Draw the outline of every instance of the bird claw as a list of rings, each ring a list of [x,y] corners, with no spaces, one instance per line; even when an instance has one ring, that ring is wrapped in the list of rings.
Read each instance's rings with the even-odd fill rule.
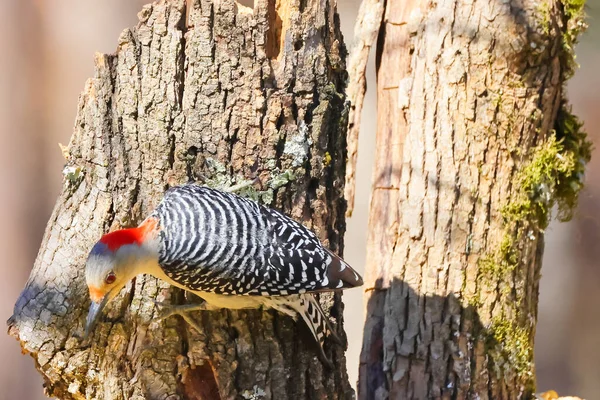
[[[319,352],[317,353],[317,357],[325,367],[331,370],[335,369],[334,368],[334,365],[332,359],[328,357],[325,353],[323,348],[321,346],[317,346],[319,347]]]
[[[191,326],[197,331],[201,333],[203,330],[198,323],[190,316],[190,312],[207,310],[206,303],[198,304],[191,304],[175,305],[163,302],[155,301],[154,300],[154,304],[160,309],[159,313],[158,320],[161,321],[169,317],[174,315],[178,315],[181,317]]]
[[[347,348],[347,342],[346,342],[340,338],[340,336],[332,329],[330,329],[328,337],[329,341],[330,340],[337,345],[338,345],[345,348],[346,346]]]

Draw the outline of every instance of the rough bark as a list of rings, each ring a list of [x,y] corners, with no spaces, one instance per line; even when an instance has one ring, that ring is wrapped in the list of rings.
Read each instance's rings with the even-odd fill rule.
[[[371,203],[366,273],[367,313],[359,379],[359,399],[449,398],[505,399],[531,397],[535,386],[532,349],[537,313],[538,285],[544,241],[543,235],[552,205],[573,206],[582,183],[578,174],[589,155],[589,146],[579,130],[580,125],[563,104],[562,84],[572,70],[571,48],[581,24],[581,6],[553,1],[472,2],[460,0],[444,0],[433,3],[419,0],[401,1],[388,0],[379,39],[377,59],[378,97],[377,152]],[[565,119],[575,128],[566,131]]]
[[[86,256],[93,243],[105,232],[139,223],[159,201],[167,185],[202,179],[211,184],[228,184],[258,177],[264,187],[247,193],[307,224],[333,251],[341,251],[344,228],[344,203],[342,199],[345,163],[344,51],[333,0],[257,0],[253,10],[230,0],[196,0],[188,8],[183,0],[162,0],[143,8],[137,28],[123,31],[115,55],[96,55],[96,76],[88,81],[80,99],[73,137],[66,152],[65,184],[48,225],[34,269],[9,321],[9,331],[33,357],[46,382],[46,394],[63,399],[233,399],[336,399],[352,397],[345,370],[344,349],[333,345],[326,349],[336,366],[332,371],[321,364],[309,335],[305,335],[301,325],[273,311],[230,311],[197,313],[205,331],[199,333],[176,317],[158,323],[154,300],[184,302],[184,293],[150,277],[137,277],[108,308],[104,321],[98,325],[89,344],[79,339],[89,304],[83,273]],[[341,335],[341,296],[322,295],[321,301]]]
[[[347,90],[347,94],[350,105],[347,139],[348,157],[346,168],[345,197],[347,204],[346,216],[350,217],[353,211],[356,186],[356,167],[358,152],[358,139],[360,130],[362,110],[364,98],[367,87],[366,70],[369,54],[378,34],[384,10],[384,0],[364,0],[360,6],[354,29],[354,42],[348,59],[348,73],[349,77]]]

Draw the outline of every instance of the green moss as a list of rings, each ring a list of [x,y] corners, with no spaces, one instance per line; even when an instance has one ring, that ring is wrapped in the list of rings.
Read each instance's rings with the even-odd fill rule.
[[[583,181],[586,164],[591,160],[592,144],[583,128],[583,124],[572,112],[570,107],[563,101],[558,113],[555,128],[556,138],[562,143],[564,156],[572,159],[572,163],[571,168],[565,171],[559,171],[555,192],[558,208],[558,219],[562,221],[566,221],[571,219],[578,202],[580,192],[584,185]]]
[[[580,18],[585,17],[584,12],[584,7],[587,0],[563,0],[562,3],[564,7],[566,16],[571,19],[574,18]]]
[[[533,357],[531,333],[530,330],[516,325],[505,318],[495,318],[484,332],[486,341],[486,346],[492,359],[495,371],[498,375],[503,376],[508,372],[512,372],[516,373],[520,381],[524,380],[528,386],[533,386],[533,376],[532,372],[533,364]]]
[[[537,9],[538,22],[542,33],[547,36],[562,34],[562,50],[560,56],[563,69],[563,76],[564,80],[569,79],[573,74],[577,68],[574,48],[577,43],[579,35],[587,28],[585,21],[585,0],[561,0],[563,19],[563,28],[562,32],[556,32],[553,28],[552,16],[557,12],[551,8],[555,5],[548,0],[539,3]]]
[[[541,27],[542,32],[546,35],[550,34],[550,6],[548,1],[543,1],[538,4],[537,12],[538,10],[539,23]]]
[[[63,175],[65,179],[65,185],[72,191],[76,190],[79,185],[83,179],[85,174],[83,169],[79,166],[67,166],[63,170]]]
[[[551,188],[555,179],[555,173],[557,165],[561,163],[557,155],[561,151],[561,147],[552,136],[549,141],[538,148],[534,149],[533,159],[517,173],[515,181],[518,191],[514,199],[502,208],[502,216],[507,224],[519,221],[531,221],[544,229],[547,224],[549,207],[551,200]]]
[[[261,191],[256,189],[254,186],[249,186],[237,192],[241,196],[249,198],[267,205],[271,205],[274,199],[274,194],[276,190],[286,185],[290,182],[296,180],[296,177],[292,170],[289,169],[282,172],[277,168],[275,167],[272,171],[271,179],[267,183],[267,189]]]
[[[506,232],[503,237],[500,245],[494,253],[485,255],[478,260],[479,274],[483,281],[489,285],[495,284],[498,282],[503,282],[508,281],[510,276],[518,266],[518,262],[520,253],[517,248],[514,236]],[[507,284],[501,288],[501,294],[508,295],[511,289]]]
[[[283,186],[296,179],[296,177],[293,171],[289,169],[281,172],[276,168],[273,172],[272,177],[268,183],[268,185],[271,189],[275,190]]]
[[[272,164],[272,175],[266,184],[267,188],[264,190],[257,190],[254,185],[249,185],[236,191],[238,195],[269,205],[274,201],[274,191],[286,185],[297,178],[291,169],[281,171]],[[211,177],[203,181],[206,186],[223,190],[227,189],[244,182],[245,178],[242,176],[233,177],[227,174],[227,168],[218,161],[211,158],[206,158],[206,164]]]
[[[522,251],[529,244],[528,237],[534,229],[543,230],[548,224],[553,206],[557,205],[559,219],[564,220],[571,218],[583,185],[583,176],[585,165],[591,158],[591,144],[582,128],[582,124],[564,104],[560,109],[555,128],[545,142],[528,151],[529,161],[524,163],[515,176],[516,193],[512,194],[511,201],[502,208],[502,214],[504,221],[504,232],[502,240],[495,251],[483,255],[479,260],[479,270],[482,281],[488,285],[500,284],[500,295],[506,300],[498,300],[520,302],[518,290],[514,292],[515,297],[510,297],[512,287],[501,283],[510,281],[512,276],[519,267]],[[514,374],[527,390],[533,392],[534,384],[532,369],[532,346],[531,329],[523,326],[514,320],[502,315],[494,318],[484,333],[492,364],[498,375],[511,379],[507,374]],[[480,295],[478,292],[473,306],[477,307]]]
[[[273,201],[273,197],[274,193],[272,189],[269,188],[265,190],[258,190],[253,186],[247,186],[240,190],[235,193],[242,197],[248,198],[261,203],[270,205]]]
[[[563,50],[561,56],[561,63],[563,67],[564,80],[569,79],[574,73],[578,66],[574,52],[574,48],[577,43],[579,35],[587,28],[587,24],[585,22],[586,15],[584,10],[585,0],[561,0],[564,12],[566,29],[563,35]]]
[[[581,130],[581,125],[575,117],[570,114],[569,118],[560,120],[561,134],[556,133],[551,135],[546,142],[531,150],[531,160],[525,164],[517,174],[515,183],[518,190],[513,200],[502,208],[502,215],[507,225],[517,222],[525,222],[540,230],[544,230],[548,226],[551,209],[557,203],[559,207],[559,219],[564,220],[569,219],[576,204],[579,193],[583,186],[583,173],[585,165],[589,160],[591,155],[591,145],[586,136]]]
[[[564,104],[560,110],[555,128],[544,143],[531,149],[528,153],[529,161],[525,162],[516,174],[514,185],[516,190],[511,197],[511,201],[502,208],[502,214],[504,221],[504,233],[501,241],[496,250],[483,255],[479,260],[479,271],[483,282],[492,285],[510,281],[512,276],[519,267],[521,255],[528,242],[527,237],[532,231],[545,229],[548,224],[553,206],[557,204],[559,212],[558,219],[565,220],[571,217],[576,206],[579,194],[583,186],[583,176],[585,165],[591,158],[591,144],[582,128],[581,123]],[[531,334],[529,329],[518,325],[513,319],[502,317],[494,317],[489,328],[484,330],[494,367],[499,375],[503,376],[513,371],[528,388],[533,391]],[[508,284],[500,287],[500,295],[506,299],[510,296],[512,288]],[[519,303],[518,292],[512,300]],[[479,303],[479,294],[475,297]]]
[[[324,158],[323,159],[323,163],[324,167],[325,167],[329,166],[332,160],[332,158],[329,152],[325,152]]]
[[[265,168],[272,170],[276,168],[276,160],[274,159],[269,159],[265,164]]]
[[[480,308],[483,304],[480,297],[479,293],[475,293],[475,295],[469,297],[467,303],[470,309],[471,308],[472,308],[476,310]]]
[[[205,164],[208,171],[209,178],[204,181],[205,185],[212,188],[223,189],[227,188],[233,185],[232,181],[232,177],[228,174],[226,166],[221,163],[218,160],[208,157],[205,160]]]
[[[543,229],[548,225],[551,209],[554,205],[558,205],[558,218],[562,221],[570,219],[577,204],[579,193],[583,186],[583,176],[585,165],[590,160],[592,147],[579,119],[573,115],[567,101],[563,99],[559,109],[553,135],[543,144],[534,149],[530,154],[530,162],[519,172],[518,183],[522,189],[516,200],[504,207],[503,215],[507,223],[526,220],[533,223],[537,228]],[[576,70],[574,47],[580,34],[586,29],[585,18],[585,0],[559,0],[562,7],[563,23],[561,61],[562,82],[568,80]],[[552,16],[558,10],[553,10],[554,3],[546,0],[539,3],[538,14],[542,30],[547,34],[560,34],[560,32],[551,32]]]

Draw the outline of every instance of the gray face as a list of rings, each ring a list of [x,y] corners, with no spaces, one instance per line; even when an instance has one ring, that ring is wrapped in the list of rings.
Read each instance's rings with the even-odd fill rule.
[[[88,316],[86,333],[92,329],[101,312],[104,305],[111,301],[129,281],[139,273],[148,272],[142,268],[156,258],[155,254],[150,252],[144,247],[137,244],[124,244],[114,251],[105,244],[99,241],[91,250],[87,261],[85,271],[86,281],[92,302]]]
[[[88,287],[93,287],[100,290],[104,288],[106,284],[106,278],[109,273],[114,270],[115,264],[115,254],[104,243],[98,242],[91,250],[86,263],[85,275]]]

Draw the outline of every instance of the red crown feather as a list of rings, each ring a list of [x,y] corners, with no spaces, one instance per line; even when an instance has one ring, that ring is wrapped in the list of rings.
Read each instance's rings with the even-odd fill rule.
[[[138,228],[131,228],[114,231],[106,234],[101,237],[100,242],[105,244],[109,250],[114,251],[125,245],[135,244],[140,245],[145,241],[147,235],[157,229],[157,220],[153,218],[149,218],[142,223]]]

